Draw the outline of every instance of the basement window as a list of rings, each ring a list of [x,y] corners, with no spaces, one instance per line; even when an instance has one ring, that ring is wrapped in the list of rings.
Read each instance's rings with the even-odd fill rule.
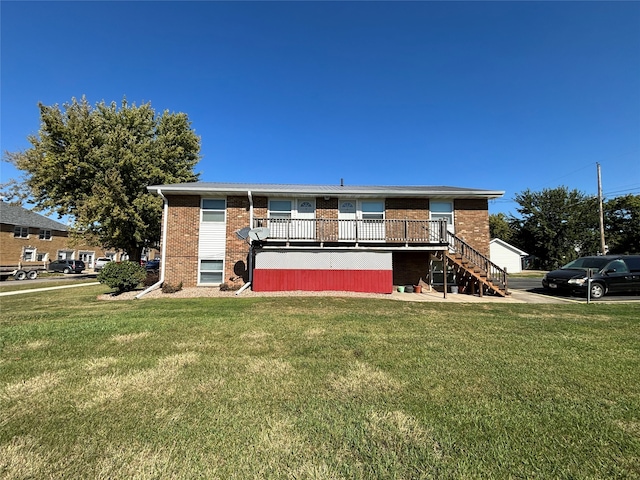
[[[223,280],[223,260],[200,260],[200,271],[199,284],[221,284]]]

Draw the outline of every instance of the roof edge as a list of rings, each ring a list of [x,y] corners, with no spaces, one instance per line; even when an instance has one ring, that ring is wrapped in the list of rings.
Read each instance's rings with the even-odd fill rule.
[[[295,184],[254,184],[203,182],[158,185],[147,186],[148,191],[155,193],[187,195],[242,194],[251,191],[253,195],[278,196],[353,196],[364,197],[368,196],[401,197],[428,196],[446,198],[485,198],[490,199],[502,197],[505,192],[498,190],[489,190],[444,186],[355,186]]]

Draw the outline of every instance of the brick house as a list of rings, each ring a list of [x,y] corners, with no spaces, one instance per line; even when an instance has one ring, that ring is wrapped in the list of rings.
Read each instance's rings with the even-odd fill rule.
[[[74,259],[83,260],[88,268],[92,268],[96,257],[108,256],[114,259],[119,259],[119,253],[89,243],[84,240],[71,237],[67,226],[61,223],[19,206],[13,205],[0,201],[0,266],[43,267],[52,261],[58,259]]]
[[[506,293],[506,275],[489,261],[489,225],[488,200],[502,196],[504,192],[453,187],[407,186],[281,185],[195,182],[147,187],[164,198],[161,281],[186,287],[219,285],[223,283],[239,286],[249,282],[255,291],[296,290],[341,290],[391,293],[395,285],[430,285],[443,289],[453,281],[465,291],[489,291],[502,295]]]

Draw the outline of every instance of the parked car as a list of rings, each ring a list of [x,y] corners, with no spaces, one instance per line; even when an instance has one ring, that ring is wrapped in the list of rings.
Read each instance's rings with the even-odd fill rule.
[[[49,271],[57,272],[61,272],[66,274],[71,273],[81,273],[85,268],[85,263],[81,260],[57,260],[50,263],[48,267]]]
[[[101,257],[96,259],[94,266],[94,271],[99,272],[107,263],[111,262],[111,259],[107,257]]]
[[[159,259],[156,259],[152,260],[148,260],[145,264],[145,270],[155,272],[159,271],[160,267],[160,261]]]
[[[542,284],[545,289],[565,293],[578,293],[586,295],[590,276],[591,280],[590,297],[596,299],[600,298],[607,293],[640,292],[640,255],[607,255],[603,256],[595,256],[581,257],[554,271],[547,273],[542,280]]]

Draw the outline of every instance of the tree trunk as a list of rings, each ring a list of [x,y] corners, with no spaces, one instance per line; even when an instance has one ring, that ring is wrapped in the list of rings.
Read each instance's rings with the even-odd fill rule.
[[[128,255],[130,261],[140,263],[141,260],[143,247],[142,247],[138,245],[131,245],[126,251]]]

